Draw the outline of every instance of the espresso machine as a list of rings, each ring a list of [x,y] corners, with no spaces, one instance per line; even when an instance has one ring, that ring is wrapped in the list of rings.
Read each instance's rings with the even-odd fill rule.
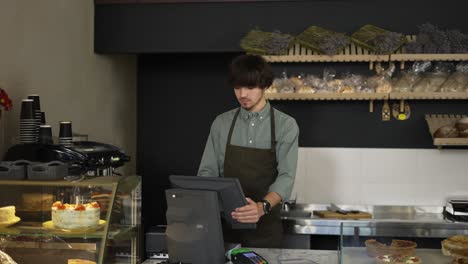
[[[69,146],[53,144],[42,144],[38,143],[24,144],[17,144],[8,149],[3,160],[8,161],[27,160],[33,162],[38,162],[45,163],[53,161],[59,161],[68,164],[68,174],[72,176],[75,175],[102,176],[110,176],[116,174],[115,169],[122,166],[127,162],[130,161],[130,157],[121,149],[108,144],[90,141],[78,141]]]

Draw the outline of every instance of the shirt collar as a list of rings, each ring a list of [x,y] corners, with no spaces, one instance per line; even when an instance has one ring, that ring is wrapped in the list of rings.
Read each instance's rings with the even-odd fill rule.
[[[258,112],[252,112],[245,109],[241,107],[240,114],[242,118],[247,120],[253,117],[256,117],[260,119],[260,120],[264,120],[265,118],[269,116],[270,112],[270,107],[271,107],[268,101],[266,101],[266,104],[262,110]]]

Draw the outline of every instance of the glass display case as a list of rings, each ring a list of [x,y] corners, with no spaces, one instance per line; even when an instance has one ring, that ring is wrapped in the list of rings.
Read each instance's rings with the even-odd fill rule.
[[[93,178],[77,177],[72,180],[50,181],[22,181],[0,180],[0,259],[4,251],[17,263],[140,263],[142,254],[140,245],[141,237],[141,180],[139,176],[106,176]],[[76,259],[89,261],[80,262]]]
[[[378,221],[374,222],[345,221],[341,223],[340,230],[340,242],[339,263],[382,264],[420,264],[418,263],[431,264],[468,263],[468,223],[454,223],[446,221],[424,222],[426,223],[409,221],[393,222]]]

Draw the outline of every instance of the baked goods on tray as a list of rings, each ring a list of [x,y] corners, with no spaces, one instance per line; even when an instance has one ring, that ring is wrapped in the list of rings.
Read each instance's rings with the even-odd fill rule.
[[[96,202],[84,204],[64,204],[58,201],[52,205],[52,222],[54,227],[58,228],[71,229],[88,228],[92,228],[98,226],[100,218],[100,205]]]
[[[88,260],[78,259],[68,259],[68,264],[96,264],[96,262]]]
[[[407,240],[395,240],[397,239],[392,240],[391,244],[387,245],[383,243],[381,243],[374,239],[369,239],[365,241],[367,254],[372,257],[387,255],[402,256],[413,256],[415,250],[417,246],[417,243]]]
[[[377,264],[421,264],[422,262],[421,258],[416,256],[404,256],[384,255],[380,255],[382,256],[377,256],[376,259]]]
[[[468,236],[464,235],[457,235],[448,238],[442,241],[442,253],[447,256],[452,256],[458,258],[463,258],[468,259]]]

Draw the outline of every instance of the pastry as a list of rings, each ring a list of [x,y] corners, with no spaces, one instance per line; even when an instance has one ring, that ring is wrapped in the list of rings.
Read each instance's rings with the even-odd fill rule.
[[[310,86],[302,86],[298,88],[296,88],[296,92],[299,93],[315,93],[316,91],[315,89]]]
[[[379,242],[374,239],[370,239],[365,241],[366,249],[368,255],[372,257],[380,256],[385,255],[410,256],[415,255],[413,254],[417,245],[415,242],[407,240],[395,240],[397,239],[392,240],[391,244],[387,245]]]
[[[452,263],[455,264],[468,264],[468,258],[455,258]]]
[[[278,91],[278,90],[275,86],[271,86],[265,90],[265,93],[269,94],[273,93],[277,93]]]
[[[459,133],[457,129],[453,126],[447,125],[448,126],[443,126],[437,129],[433,134],[434,138],[455,138],[459,136]]]
[[[456,128],[460,131],[464,131],[468,129],[468,117],[464,117],[457,121],[456,125],[455,123]]]
[[[464,235],[457,235],[448,238],[442,241],[442,253],[447,256],[452,256],[458,258],[462,258],[468,259],[468,236]]]
[[[15,218],[16,220],[16,217],[15,212],[16,214],[15,206],[8,206],[4,207],[1,207],[0,210],[0,223],[2,223],[14,221]]]
[[[459,137],[468,138],[468,129],[467,129],[463,131],[460,131],[459,133]]]
[[[354,93],[355,91],[355,89],[354,88],[350,86],[345,85],[343,86],[338,89],[338,93]]]
[[[22,196],[22,205],[21,209],[33,211],[48,211],[50,210],[50,206],[53,202],[53,195],[51,194],[39,193],[23,193]]]
[[[291,77],[289,78],[292,83],[297,87],[303,86],[304,84],[303,78],[299,77]]]
[[[96,262],[88,260],[78,259],[68,259],[68,264],[96,264]]]
[[[60,228],[69,229],[86,228],[90,228],[98,226],[100,217],[100,205],[96,202],[84,204],[63,204],[59,201],[52,204],[52,222],[55,228]]]
[[[376,93],[390,93],[392,90],[392,85],[388,82],[383,82],[378,85],[376,89]]]
[[[416,256],[403,256],[405,257],[390,255],[382,255],[377,257],[376,258],[376,262],[379,264],[421,264],[422,262],[421,258]]]

